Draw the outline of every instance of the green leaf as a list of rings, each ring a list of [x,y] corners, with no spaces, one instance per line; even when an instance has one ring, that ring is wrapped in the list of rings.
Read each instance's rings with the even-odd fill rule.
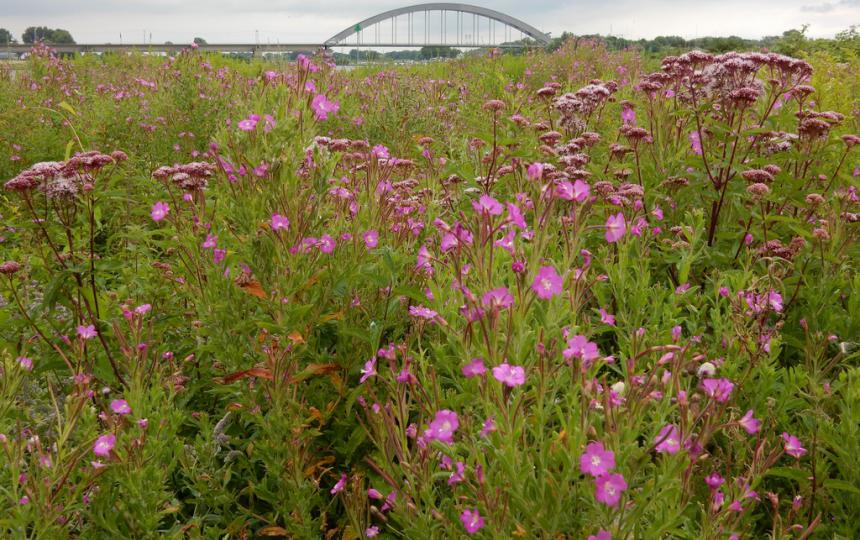
[[[59,103],[59,107],[65,110],[74,116],[78,116],[78,115],[77,111],[66,101],[62,101]]]
[[[849,492],[860,495],[860,488],[846,481],[837,479],[828,479],[823,482],[824,488]]]

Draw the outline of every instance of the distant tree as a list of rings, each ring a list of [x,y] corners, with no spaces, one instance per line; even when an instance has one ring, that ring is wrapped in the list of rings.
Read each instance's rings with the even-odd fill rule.
[[[43,41],[47,43],[66,44],[74,44],[75,42],[71,35],[67,30],[61,29],[51,29],[47,27],[28,27],[22,35],[22,41],[26,44],[32,44],[38,41]]]
[[[61,29],[57,29],[53,31],[53,33],[50,42],[57,44],[74,44],[75,42],[71,34],[67,30]]]
[[[203,38],[199,37],[195,37],[193,40],[193,43],[197,45],[207,45],[207,41]]]
[[[426,59],[437,58],[455,58],[459,55],[461,51],[448,46],[442,46],[436,47],[426,46],[421,48],[420,52],[422,58]]]
[[[12,43],[17,43],[10,31],[4,28],[0,28],[0,44],[4,44],[4,45]]]
[[[791,56],[795,56],[805,49],[807,43],[806,32],[809,25],[803,25],[800,30],[796,29],[786,30],[773,46],[774,51]]]

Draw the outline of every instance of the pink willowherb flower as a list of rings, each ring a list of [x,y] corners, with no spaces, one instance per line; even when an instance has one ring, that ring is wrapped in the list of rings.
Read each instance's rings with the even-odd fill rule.
[[[335,101],[330,101],[322,94],[318,94],[312,99],[311,107],[315,114],[316,120],[326,120],[329,114],[335,114],[339,109],[339,103]]]
[[[238,122],[237,126],[239,130],[248,132],[256,130],[257,120],[249,117]]]
[[[286,231],[286,230],[290,228],[290,220],[287,216],[283,216],[280,214],[274,213],[276,214],[272,214],[272,230],[277,231],[282,229]]]
[[[415,317],[431,320],[437,317],[438,313],[435,311],[422,305],[414,305],[409,307],[409,314]]]
[[[623,475],[614,473],[600,476],[595,479],[595,496],[596,500],[605,504],[610,507],[616,506],[620,500],[622,494],[628,487]]]
[[[563,281],[553,266],[545,266],[540,269],[535,277],[532,288],[539,298],[544,299],[549,299],[563,291]]]
[[[484,526],[485,522],[484,518],[482,517],[477,509],[465,509],[460,516],[460,519],[466,531],[469,535],[473,535]]]
[[[153,220],[157,222],[162,220],[166,217],[169,212],[169,205],[166,203],[160,201],[155,203],[152,207],[150,215]]]
[[[761,421],[754,418],[753,414],[753,410],[748,410],[742,418],[738,420],[738,424],[745,429],[748,434],[753,434],[757,433],[760,429]]]
[[[705,394],[717,401],[722,403],[728,400],[734,388],[734,384],[728,379],[722,378],[718,379],[710,378],[705,378],[702,382],[702,386]]]
[[[484,294],[482,298],[482,305],[491,309],[505,309],[509,308],[513,305],[514,300],[508,289],[505,287],[498,287],[500,288],[493,289]]]
[[[524,368],[521,366],[511,365],[506,362],[493,368],[492,372],[494,377],[499,381],[507,386],[512,388],[524,384],[525,380],[525,375]]]
[[[613,452],[605,449],[602,443],[597,441],[593,441],[587,445],[585,451],[580,458],[580,468],[582,472],[597,477],[601,476],[611,471],[615,466],[615,457]]]
[[[17,358],[17,361],[21,368],[27,371],[32,371],[33,367],[33,362],[31,358],[23,356]]]
[[[676,454],[680,449],[681,445],[680,438],[677,427],[671,423],[662,428],[655,438],[655,450],[660,453]]]
[[[431,263],[432,257],[428,249],[425,245],[422,245],[417,254],[415,268],[428,276],[432,276],[434,271]]]
[[[527,169],[527,175],[530,180],[539,180],[542,178],[544,171],[544,163],[536,162],[529,165]]]
[[[636,113],[630,105],[625,104],[622,108],[621,113],[621,118],[624,125],[635,125],[636,121]]]
[[[115,413],[120,415],[124,415],[131,414],[132,410],[127,401],[120,399],[115,399],[110,404],[110,409]]]
[[[601,322],[610,326],[615,326],[616,322],[615,317],[611,314],[609,314],[604,308],[599,308],[599,312],[601,316]]]
[[[377,361],[375,357],[367,361],[364,366],[361,370],[361,374],[360,383],[363,383],[371,377],[377,374],[376,367]]]
[[[380,530],[379,527],[374,525],[365,529],[365,535],[369,538],[373,538],[379,535]]]
[[[363,238],[367,249],[369,250],[377,247],[379,242],[379,235],[378,231],[374,230],[368,230],[363,234]]]
[[[796,437],[791,435],[784,431],[781,435],[784,441],[784,451],[789,455],[798,459],[799,459],[808,452],[802,445],[801,441]]]
[[[468,378],[479,376],[483,376],[486,372],[486,368],[483,362],[483,358],[474,358],[471,362],[463,366],[462,371],[463,375]]]
[[[490,433],[496,431],[496,425],[493,417],[491,416],[486,418],[482,426],[482,428],[479,434],[482,438],[486,438]]]
[[[711,490],[715,490],[719,488],[725,481],[723,477],[716,472],[713,472],[705,478],[705,482]]]
[[[609,216],[605,224],[605,238],[608,243],[614,243],[621,239],[626,234],[626,222],[623,213],[620,212],[616,214]]]
[[[429,425],[428,429],[424,433],[425,438],[432,440],[436,440],[448,444],[453,444],[453,435],[459,427],[459,421],[456,413],[446,409],[436,412],[434,419]]]
[[[112,449],[115,447],[116,437],[113,433],[104,435],[97,438],[94,444],[93,449],[94,454],[101,457],[105,457],[109,456]]]
[[[492,216],[497,216],[502,214],[504,210],[504,206],[498,201],[490,195],[484,194],[476,201],[472,201],[472,205],[475,211],[479,213],[486,213]]]
[[[80,324],[77,328],[77,335],[83,340],[88,340],[94,338],[98,335],[94,325],[89,325],[85,326]]]
[[[508,211],[508,218],[511,223],[515,226],[521,229],[526,229],[527,225],[521,210],[517,204],[511,203],[505,203]]]
[[[602,529],[595,535],[589,535],[587,540],[613,540],[610,532]]]
[[[700,135],[698,131],[694,131],[689,134],[688,138],[693,152],[698,155],[702,155],[703,152]]]
[[[578,358],[584,362],[589,363],[601,356],[596,343],[588,341],[586,337],[582,335],[576,335],[567,340],[568,347],[562,352],[565,359]]]
[[[330,494],[334,495],[338,493],[343,491],[345,487],[347,479],[347,476],[344,472],[339,479],[330,491]]]
[[[323,234],[319,239],[319,248],[320,252],[327,254],[331,254],[334,250],[336,246],[336,241],[329,234]]]

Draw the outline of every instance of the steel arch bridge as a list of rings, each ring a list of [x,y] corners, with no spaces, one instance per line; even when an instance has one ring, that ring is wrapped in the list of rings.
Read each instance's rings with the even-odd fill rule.
[[[536,28],[516,18],[488,8],[462,3],[437,3],[420,4],[393,9],[365,19],[326,40],[323,45],[327,48],[352,46],[369,47],[407,47],[430,46],[467,47],[523,47],[522,42],[514,43],[513,33],[519,32],[521,36],[530,38],[540,45],[547,45],[550,40],[549,36]],[[383,39],[381,25],[386,21],[390,21],[390,40]],[[455,14],[455,23],[450,33],[448,26],[450,19],[449,14]],[[496,22],[501,24],[501,40],[496,39]],[[369,40],[363,39],[365,32],[372,28],[374,32]],[[405,39],[402,25],[402,16],[406,17]],[[424,15],[416,29],[416,15]],[[423,40],[420,26],[423,21]],[[437,11],[440,17],[434,17]]]

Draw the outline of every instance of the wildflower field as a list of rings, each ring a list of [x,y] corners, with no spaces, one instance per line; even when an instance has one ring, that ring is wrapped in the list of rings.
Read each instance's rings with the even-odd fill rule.
[[[295,538],[784,539],[860,537],[860,194],[860,59],[840,63],[821,53],[800,59],[769,53],[686,54],[657,60],[580,39],[552,52],[473,57],[430,65],[337,70],[324,55],[281,65],[231,60],[188,49],[175,57],[115,56],[62,59],[38,45],[23,69],[0,68],[0,538]]]

